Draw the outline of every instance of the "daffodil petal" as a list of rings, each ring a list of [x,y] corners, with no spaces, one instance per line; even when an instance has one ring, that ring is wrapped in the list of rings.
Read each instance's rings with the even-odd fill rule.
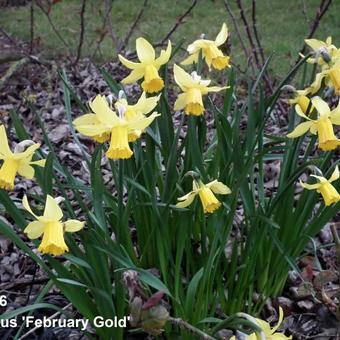
[[[121,55],[119,53],[118,57],[121,63],[128,68],[134,70],[141,67],[141,64],[139,63],[133,62],[127,59]]]
[[[33,165],[34,165],[42,167],[44,167],[46,162],[46,159],[40,159],[42,160],[32,161],[28,164]]]
[[[185,91],[187,88],[194,87],[196,84],[192,77],[180,67],[179,66],[175,64],[174,67],[174,77],[176,82],[182,90],[183,91]]]
[[[150,97],[147,98],[145,92],[143,92],[137,103],[135,105],[131,105],[131,107],[134,111],[139,112],[143,114],[146,114],[150,112],[156,107],[161,95]]]
[[[97,95],[94,100],[89,103],[90,106],[92,110],[96,115],[99,121],[104,124],[111,127],[119,122],[119,119],[116,114],[109,106],[107,101],[106,100],[105,96]]]
[[[20,165],[18,169],[18,173],[22,176],[28,179],[32,179],[34,176],[34,168],[30,165],[26,163],[27,164],[24,164]]]
[[[186,195],[179,198],[178,199],[180,202],[179,201],[176,205],[177,208],[184,208],[190,205],[193,201],[197,193],[195,192],[191,192]]]
[[[156,117],[160,116],[161,115],[155,112],[149,116],[145,118],[135,121],[129,122],[128,125],[129,130],[143,130],[151,124]]]
[[[186,101],[187,96],[186,93],[181,93],[183,94],[179,94],[175,102],[174,106],[174,110],[177,111],[181,110],[186,106],[187,100]]]
[[[26,233],[28,238],[31,239],[36,239],[40,237],[43,234],[44,230],[44,225],[42,222],[38,221],[32,221],[34,222],[29,223],[25,229],[24,228],[24,233]]]
[[[135,82],[142,78],[143,78],[144,74],[144,69],[139,68],[134,70],[126,77],[121,81],[124,84],[130,84]]]
[[[29,203],[28,202],[27,196],[25,194],[22,201],[22,204],[25,209],[26,210],[33,216],[38,219],[38,216],[34,214],[30,207]]]
[[[327,103],[319,97],[317,96],[316,96],[311,99],[313,105],[317,110],[319,113],[321,117],[328,117],[330,113],[330,109]]]
[[[160,56],[155,60],[155,66],[158,68],[162,65],[166,64],[169,60],[171,56],[172,46],[170,40],[168,42],[167,49],[165,50],[161,50]]]
[[[305,183],[301,181],[300,180],[300,185],[304,188],[308,190],[314,190],[318,189],[321,185],[320,183],[310,184]]]
[[[296,127],[293,131],[288,134],[287,135],[288,138],[295,138],[300,136],[306,133],[311,127],[314,123],[310,121],[306,121],[308,122],[304,122],[296,126]]]
[[[197,52],[195,52],[185,59],[179,64],[184,65],[190,65],[194,63],[198,64],[198,59],[199,53]]]
[[[85,224],[86,223],[78,220],[70,219],[71,220],[67,220],[64,224],[65,230],[67,232],[76,232],[80,230],[84,227]]]
[[[215,180],[211,182],[206,184],[206,187],[209,187],[214,193],[219,194],[224,194],[222,195],[230,194],[231,192],[230,188],[226,185],[221,182]]]
[[[278,329],[281,324],[283,320],[284,315],[283,310],[281,306],[279,306],[279,317],[277,325],[273,327],[271,331],[273,332],[271,333],[275,333],[277,329]]]
[[[230,87],[229,86],[225,86],[221,87],[217,86],[212,86],[207,88],[208,92],[218,92],[226,89]]]
[[[315,39],[305,39],[305,43],[309,46],[315,51],[319,50],[321,47],[325,47],[326,45],[323,41]]]
[[[332,174],[328,181],[331,183],[332,182],[338,179],[339,179],[340,173],[339,175],[339,171],[338,164],[335,168],[335,169]]]
[[[9,147],[6,131],[4,125],[1,125],[0,128],[0,145],[1,145],[0,149],[0,153],[5,157],[9,157],[13,154],[12,153]]]
[[[59,206],[54,198],[49,195],[47,195],[44,213],[43,216],[44,219],[51,221],[59,221],[63,217],[63,213]]]
[[[142,38],[138,38],[137,40],[136,38],[136,49],[138,57],[141,62],[146,64],[151,63],[155,60],[155,51],[153,47],[146,39]]]
[[[224,44],[227,39],[228,35],[228,29],[226,24],[224,22],[222,26],[222,27],[215,40],[215,42],[216,46],[220,46],[220,45]]]

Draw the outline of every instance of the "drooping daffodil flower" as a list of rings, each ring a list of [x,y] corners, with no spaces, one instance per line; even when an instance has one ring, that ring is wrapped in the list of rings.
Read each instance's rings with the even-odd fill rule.
[[[205,108],[204,108],[202,96],[207,94],[210,92],[218,92],[223,90],[227,88],[227,86],[222,87],[214,86],[209,87],[211,80],[204,80],[194,72],[191,75],[184,71],[182,68],[175,64],[174,67],[174,77],[176,82],[183,92],[178,97],[175,103],[174,108],[176,110],[180,110],[184,109],[186,114],[198,116],[203,114]]]
[[[250,334],[245,337],[246,340],[255,340],[259,339],[268,340],[288,340],[292,339],[292,335],[288,337],[281,333],[276,332],[277,330],[280,326],[283,320],[284,315],[281,307],[279,307],[279,319],[277,325],[272,328],[269,323],[263,320],[256,318],[253,317],[245,313],[237,313],[236,315],[247,319],[252,322],[257,324],[262,330],[262,331],[259,338],[255,332]],[[232,340],[236,340],[235,336],[234,336],[229,339]]]
[[[314,54],[314,56],[307,59],[307,62],[310,63],[314,64],[316,63],[322,66],[326,66],[327,62],[325,59],[332,59],[336,58],[340,56],[339,50],[332,43],[332,39],[333,38],[329,37],[324,41],[316,39],[305,39],[305,43],[311,48]]]
[[[221,203],[214,194],[219,194],[226,195],[232,193],[228,186],[216,180],[205,184],[200,180],[193,179],[193,189],[187,194],[177,199],[179,201],[176,205],[177,208],[184,208],[189,206],[193,202],[195,197],[198,195],[201,201],[203,207],[204,213],[211,213],[218,209],[221,205]]]
[[[316,109],[318,116],[316,119],[312,119],[304,113],[299,105],[296,105],[295,107],[297,114],[307,120],[307,121],[300,124],[290,133],[286,136],[289,138],[296,138],[304,134],[309,130],[313,134],[318,134],[318,144],[319,148],[325,151],[333,150],[340,144],[340,140],[336,138],[333,128],[333,124],[336,125],[340,125],[340,104],[335,109],[331,111],[327,103],[319,97],[314,97],[311,99],[313,107]]]
[[[0,169],[0,188],[7,190],[14,190],[14,183],[17,173],[23,177],[31,180],[34,176],[34,168],[31,166],[34,165],[44,167],[45,163],[45,160],[31,161],[35,151],[40,147],[40,144],[36,143],[32,141],[28,140],[23,141],[16,145],[14,152],[11,151],[8,142],[6,131],[4,125],[0,125],[0,158],[3,162]]]
[[[158,72],[161,66],[165,64],[169,61],[171,54],[171,43],[172,42],[168,41],[167,50],[162,50],[158,58],[155,57],[155,51],[153,47],[146,39],[142,38],[138,38],[136,41],[136,50],[138,58],[140,62],[139,63],[130,61],[122,56],[123,55],[118,55],[119,59],[123,65],[132,70],[129,76],[128,76],[122,80],[122,84],[130,84],[135,82],[140,79],[144,78],[144,79],[141,85],[144,91],[148,93],[153,93],[158,92],[162,90],[164,86],[164,81],[160,77]]]
[[[188,46],[187,50],[190,55],[188,58],[181,62],[182,65],[187,65],[198,62],[199,54],[202,50],[202,56],[210,70],[211,66],[217,70],[221,70],[227,67],[230,67],[229,60],[230,62],[230,57],[223,54],[223,52],[218,47],[224,44],[228,37],[228,29],[225,23],[223,23],[222,27],[215,40],[211,40],[201,39],[195,41]]]
[[[159,114],[155,112],[146,117],[143,115],[137,115],[130,120],[125,117],[124,106],[119,106],[118,114],[111,109],[105,97],[98,94],[95,99],[91,103],[91,108],[94,112],[94,114],[88,114],[75,119],[73,123],[77,130],[84,135],[92,138],[100,136],[110,136],[110,145],[106,155],[109,159],[126,159],[131,157],[133,153],[129,145],[129,135],[138,131],[142,131],[148,127]]]
[[[64,237],[64,232],[76,232],[80,230],[84,227],[84,222],[72,219],[62,223],[63,213],[58,204],[57,200],[49,195],[47,195],[45,207],[43,215],[41,216],[34,214],[28,203],[27,196],[25,195],[22,202],[23,206],[36,220],[28,224],[24,231],[30,239],[36,239],[42,236],[42,240],[38,248],[39,251],[44,254],[51,254],[55,256],[61,255],[68,251],[68,247],[65,242]]]
[[[339,179],[339,170],[337,165],[336,167],[330,178],[327,180],[324,176],[310,175],[318,180],[318,183],[312,184],[302,183],[304,182],[300,181],[301,186],[306,189],[309,190],[317,190],[317,192],[321,193],[322,196],[324,200],[326,206],[336,203],[340,200],[340,195],[335,188],[331,183]]]
[[[311,103],[310,98],[307,97],[308,91],[306,90],[296,90],[294,93],[294,97],[291,99],[289,99],[289,104],[292,105],[298,105],[303,113],[305,114],[309,113],[310,114],[313,110],[314,108],[312,104]],[[309,112],[308,110],[309,107]]]

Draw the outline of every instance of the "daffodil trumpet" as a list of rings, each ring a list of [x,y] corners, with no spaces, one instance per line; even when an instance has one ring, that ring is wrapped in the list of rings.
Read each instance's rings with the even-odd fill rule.
[[[168,41],[167,49],[161,51],[160,55],[157,59],[155,55],[155,50],[149,42],[143,38],[138,38],[136,41],[136,50],[138,58],[140,62],[133,62],[125,58],[121,55],[118,55],[120,62],[129,69],[133,70],[127,77],[122,80],[122,84],[130,84],[142,79],[144,80],[141,85],[143,90],[148,93],[153,93],[158,92],[162,90],[164,86],[164,80],[160,77],[158,72],[161,66],[165,64],[169,61],[171,54],[171,43],[172,42]]]
[[[175,64],[174,67],[174,77],[176,82],[180,88],[184,93],[179,94],[174,106],[174,110],[184,110],[187,115],[192,115],[199,116],[204,114],[205,108],[204,108],[202,96],[207,94],[210,92],[218,92],[223,90],[227,88],[226,86],[222,87],[214,86],[209,86],[212,80],[204,80],[194,72],[191,75],[184,71],[182,68]]]
[[[49,195],[47,195],[43,216],[39,216],[34,213],[30,207],[26,195],[25,195],[22,202],[23,206],[36,220],[28,224],[24,231],[27,235],[29,239],[36,239],[42,236],[42,240],[38,248],[39,251],[44,254],[50,254],[56,256],[60,256],[69,250],[65,242],[64,237],[64,232],[76,232],[80,230],[84,227],[84,222],[72,219],[62,223],[63,213],[58,204],[57,200]]]
[[[337,165],[336,167],[330,178],[327,180],[325,177],[316,175],[310,175],[313,177],[317,179],[318,183],[312,184],[302,183],[304,182],[300,181],[300,185],[304,188],[308,190],[315,190],[322,195],[323,198],[326,206],[329,206],[336,203],[340,201],[340,195],[336,189],[331,183],[339,179],[339,170]]]
[[[318,116],[316,119],[312,119],[305,114],[299,104],[294,107],[296,111],[299,116],[307,120],[307,121],[300,124],[290,133],[286,136],[289,138],[296,138],[304,134],[309,130],[313,134],[317,134],[318,138],[318,145],[321,150],[326,151],[332,150],[336,148],[340,144],[340,140],[334,135],[333,125],[340,125],[340,104],[335,109],[331,111],[327,103],[319,97],[313,97],[311,100],[313,107],[316,109]]]
[[[41,145],[32,141],[28,140],[23,141],[18,144],[13,153],[10,149],[6,132],[4,125],[0,125],[0,158],[3,162],[0,168],[0,188],[7,190],[14,190],[14,184],[17,173],[23,177],[27,179],[33,179],[35,171],[32,165],[44,167],[45,164],[45,160],[32,161],[33,156],[35,152]]]
[[[189,52],[190,56],[180,63],[183,65],[188,65],[199,62],[198,61],[200,51],[203,57],[210,70],[212,66],[215,70],[222,70],[230,66],[230,56],[225,56],[219,47],[225,43],[228,37],[228,29],[225,23],[223,23],[222,27],[215,40],[200,39],[195,41],[187,47],[187,51]]]
[[[192,204],[194,198],[198,195],[201,201],[204,213],[212,213],[216,210],[221,206],[221,202],[216,198],[215,194],[227,195],[231,193],[231,190],[224,184],[216,180],[213,181],[206,184],[199,180],[193,179],[193,189],[187,194],[183,196],[178,198],[178,202],[176,205],[177,208],[185,208]]]
[[[106,156],[111,159],[128,159],[133,155],[133,151],[130,149],[129,140],[135,140],[140,137],[142,131],[148,127],[159,114],[155,112],[148,116],[147,117],[138,110],[136,114],[132,114],[130,109],[130,116],[126,116],[126,108],[123,104],[118,105],[118,116],[115,111],[111,109],[105,97],[98,94],[95,99],[89,104],[94,114],[86,114],[74,120],[73,124],[78,131],[84,135],[92,138],[105,135],[110,136],[110,143],[109,148],[106,153]],[[152,100],[148,101],[143,100],[145,106],[148,109],[155,104],[155,97]]]

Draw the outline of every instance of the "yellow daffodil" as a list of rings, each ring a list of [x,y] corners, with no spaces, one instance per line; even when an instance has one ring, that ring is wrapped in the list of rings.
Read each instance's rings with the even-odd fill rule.
[[[133,153],[129,146],[129,135],[137,130],[142,131],[152,123],[152,122],[159,114],[153,112],[150,116],[138,115],[134,118],[130,120],[125,118],[125,112],[123,107],[119,105],[118,115],[110,107],[104,96],[98,95],[91,103],[91,108],[95,113],[82,116],[74,120],[73,124],[78,131],[84,135],[92,138],[96,136],[110,135],[110,145],[106,155],[109,159],[126,159],[131,157]]]
[[[0,169],[0,188],[7,190],[14,190],[14,181],[17,173],[22,176],[28,179],[32,179],[34,176],[34,169],[31,165],[35,165],[43,167],[45,164],[45,160],[32,161],[33,154],[40,146],[40,144],[34,143],[31,141],[25,140],[18,144],[13,152],[10,150],[7,137],[6,132],[4,125],[0,125],[0,158],[3,162]],[[27,146],[28,146],[24,152],[23,149]]]
[[[321,87],[323,79],[325,84],[325,85],[329,87],[334,89],[334,93],[339,96],[340,92],[340,58],[338,58],[333,62],[328,63],[328,67],[324,67],[322,71],[316,74],[316,76],[314,81],[308,88],[310,93],[316,93]]]
[[[217,199],[214,194],[220,194],[225,195],[231,193],[231,190],[224,184],[215,180],[206,184],[205,184],[200,181],[193,180],[193,190],[187,194],[183,196],[178,198],[178,202],[176,205],[177,208],[184,208],[190,205],[193,201],[196,195],[199,195],[201,202],[203,207],[204,213],[211,213],[218,209],[222,205]]]
[[[272,340],[288,340],[292,339],[292,336],[288,337],[281,333],[276,332],[283,320],[284,315],[281,307],[279,307],[279,319],[277,325],[272,328],[271,327],[269,323],[263,320],[256,318],[244,313],[240,313],[236,314],[239,315],[257,324],[262,330],[261,335],[261,339]],[[246,340],[257,340],[258,338],[255,332],[245,337]],[[235,340],[237,339],[233,336],[230,340]]]
[[[205,109],[203,103],[202,96],[210,92],[218,92],[227,88],[226,86],[222,87],[214,86],[208,87],[211,81],[212,80],[204,80],[194,72],[191,75],[186,72],[180,67],[175,64],[174,67],[174,77],[176,82],[179,86],[183,92],[178,97],[175,103],[174,108],[176,110],[180,110],[184,109],[186,114],[191,115],[195,115],[197,116],[202,115]]]
[[[299,106],[301,110],[304,114],[307,114],[307,112],[309,105],[311,105],[310,108],[309,112],[310,114],[313,110],[314,109],[309,98],[307,96],[307,91],[305,90],[296,90],[294,94],[294,98],[290,99],[289,102],[290,105],[295,105],[293,104],[299,105]]]
[[[82,229],[85,223],[77,220],[67,220],[66,222],[62,222],[63,213],[56,200],[49,195],[47,195],[44,212],[42,216],[38,216],[34,214],[29,205],[26,195],[25,195],[22,202],[24,207],[30,214],[34,216],[36,220],[28,224],[24,231],[30,239],[36,239],[43,235],[41,243],[38,248],[39,251],[44,254],[51,254],[57,256],[61,255],[67,251],[69,251],[64,239],[64,232],[76,232]]]
[[[336,125],[340,125],[340,105],[337,106],[337,108],[331,111],[327,103],[319,97],[313,97],[311,100],[313,105],[318,113],[318,119],[312,119],[306,116],[298,104],[295,108],[298,115],[306,119],[307,121],[300,124],[290,133],[286,136],[289,138],[295,138],[301,136],[309,130],[313,134],[317,134],[319,142],[319,148],[325,151],[333,150],[340,144],[340,140],[336,138],[333,128],[333,124]]]
[[[118,56],[122,64],[133,71],[128,76],[122,80],[122,84],[128,84],[133,83],[140,79],[145,78],[141,85],[145,92],[150,93],[158,92],[163,89],[164,85],[164,81],[160,77],[158,73],[161,66],[167,63],[171,55],[171,43],[172,42],[168,41],[168,45],[166,50],[162,50],[160,55],[157,59],[155,56],[155,50],[149,42],[143,38],[138,38],[136,41],[136,49],[138,58],[140,63],[133,62],[128,60],[121,55]]]
[[[210,70],[211,66],[217,70],[221,70],[227,67],[230,67],[229,62],[229,56],[225,56],[223,53],[218,47],[224,44],[227,39],[228,35],[228,30],[225,22],[222,26],[221,30],[216,37],[215,41],[210,40],[202,39],[197,40],[188,46],[187,50],[190,55],[188,58],[181,62],[182,65],[188,65],[193,63],[197,63],[200,51],[202,51],[202,55]]]
[[[129,105],[126,99],[122,97],[115,103],[115,107],[118,112],[125,111],[125,119],[128,121],[133,121],[138,118],[142,119],[147,114],[151,112],[156,106],[160,98],[160,95],[152,97],[146,97],[146,93],[144,91],[135,105]],[[134,130],[129,133],[128,138],[128,142],[132,142],[138,139],[141,135],[143,131],[141,130]]]
[[[307,62],[312,63],[316,63],[322,66],[328,63],[324,60],[326,53],[331,59],[339,56],[339,54],[338,50],[332,43],[332,38],[328,37],[325,42],[320,40],[314,39],[305,39],[305,43],[313,50],[314,54],[314,56],[307,59]]]
[[[339,179],[339,170],[337,165],[336,167],[330,178],[328,180],[322,176],[310,175],[318,180],[318,183],[314,184],[310,184],[304,183],[300,181],[301,186],[306,189],[309,190],[317,190],[317,192],[321,193],[322,196],[324,200],[326,206],[328,206],[334,203],[337,203],[340,199],[340,195],[331,183],[336,180]]]

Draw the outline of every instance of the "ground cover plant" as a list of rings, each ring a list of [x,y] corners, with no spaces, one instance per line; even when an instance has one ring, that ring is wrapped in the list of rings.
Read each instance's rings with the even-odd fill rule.
[[[268,300],[281,296],[291,271],[308,287],[308,281],[296,263],[311,241],[329,221],[335,218],[339,208],[339,171],[336,151],[340,141],[336,136],[335,126],[340,124],[340,107],[337,100],[340,89],[340,53],[336,41],[307,39],[305,52],[272,91],[268,93],[268,73],[272,57],[266,59],[256,75],[247,80],[245,97],[239,98],[238,78],[244,76],[232,65],[233,55],[228,55],[223,48],[230,36],[230,28],[222,21],[212,34],[186,44],[169,39],[163,47],[156,48],[143,36],[135,40],[136,55],[120,53],[117,58],[128,73],[120,82],[103,68],[100,74],[112,92],[106,96],[101,93],[83,102],[62,68],[59,72],[70,134],[82,158],[82,170],[89,174],[90,183],[86,186],[59,157],[61,150],[55,150],[33,100],[25,103],[35,115],[36,124],[42,132],[42,141],[35,140],[16,111],[11,111],[11,121],[15,131],[15,144],[6,125],[0,125],[0,202],[16,229],[0,219],[0,231],[38,264],[48,276],[48,282],[34,304],[3,313],[0,318],[4,320],[43,308],[61,309],[51,304],[42,303],[44,296],[53,284],[65,296],[79,316],[89,320],[90,324],[83,332],[88,338],[115,339],[138,337],[224,339],[226,331],[229,338],[292,339],[291,331],[282,327],[284,312],[280,303],[276,303],[277,321],[274,326],[259,317]],[[268,127],[281,124],[275,110],[281,97],[290,96],[289,123],[284,134],[273,134]],[[333,278],[319,282],[321,298],[327,300],[334,317],[339,317],[338,299],[324,288]],[[24,192],[20,201],[11,195],[15,186],[27,179],[36,181],[41,189]],[[129,322],[126,328],[102,327],[95,318],[122,319],[129,314]],[[265,166],[272,162],[279,163],[278,180],[269,187],[266,183]],[[109,182],[104,177],[104,168],[111,172]],[[131,95],[130,87],[138,88],[136,96]],[[72,315],[63,309],[66,319],[72,319]],[[19,328],[14,338],[19,338],[23,330]]]

